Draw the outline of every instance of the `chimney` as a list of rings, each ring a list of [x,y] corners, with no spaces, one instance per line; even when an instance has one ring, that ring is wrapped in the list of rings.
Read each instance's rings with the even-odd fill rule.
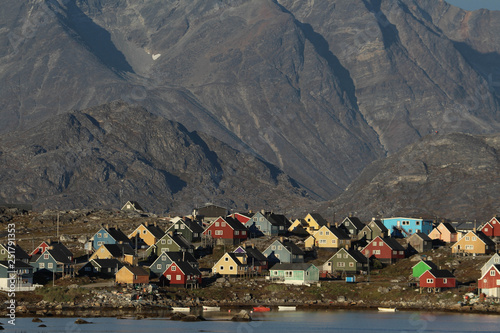
[[[115,224],[114,227],[117,231],[118,229],[118,224]]]
[[[331,223],[329,221],[327,224],[328,229],[329,228],[331,227]]]
[[[149,224],[149,223],[147,220],[145,223],[144,221],[144,224],[147,228]]]
[[[261,211],[262,216],[263,215],[265,215],[265,211],[263,208]]]
[[[354,215],[351,213],[349,213],[348,216],[351,217]]]
[[[172,230],[167,233],[171,236],[175,235],[174,234],[174,232]]]
[[[154,227],[157,227],[157,222],[155,220],[154,224]]]
[[[106,230],[109,230],[109,224],[106,224]]]
[[[335,223],[335,227],[338,228],[338,223]]]
[[[251,245],[253,250],[254,248],[255,250],[255,244],[253,243]]]
[[[346,244],[345,246],[345,250],[348,251],[349,249],[349,245]]]
[[[282,237],[280,237],[280,242],[283,243],[284,242],[284,238]]]
[[[51,243],[51,239],[49,239],[51,238],[47,239],[47,244],[50,245]]]

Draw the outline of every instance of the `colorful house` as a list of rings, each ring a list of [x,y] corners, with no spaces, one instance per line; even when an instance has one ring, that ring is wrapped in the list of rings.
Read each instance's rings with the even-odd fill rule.
[[[149,247],[146,251],[146,255],[149,257],[153,256],[154,257],[159,255],[164,252],[174,252],[183,251],[193,253],[194,249],[193,245],[185,238],[184,238],[182,234],[175,234],[167,233],[161,238],[153,245]]]
[[[296,244],[291,241],[282,239],[276,240],[263,251],[263,253],[268,259],[269,263],[303,263],[305,253]]]
[[[477,254],[475,255],[484,254],[490,254],[495,252],[495,243],[488,237],[481,232],[472,230],[467,233],[452,246],[452,253],[463,254]]]
[[[442,222],[435,228],[430,232],[429,237],[434,240],[440,240],[447,243],[453,243],[457,241],[458,239],[458,234],[454,227],[449,223],[447,222]]]
[[[284,235],[287,231],[290,224],[287,218],[282,215],[276,214],[269,212],[256,212],[253,216],[245,225],[248,229],[251,235],[254,235],[255,237],[264,236],[271,236]]]
[[[500,255],[497,253],[495,253],[481,268],[481,276],[482,276],[489,270],[491,265],[500,265]]]
[[[161,238],[166,234],[162,229],[157,226],[156,221],[154,224],[150,224],[147,222],[140,224],[131,234],[127,235],[129,239],[133,240],[136,236],[144,241],[144,243],[150,246],[154,244]]]
[[[381,220],[385,226],[389,231],[393,237],[406,237],[412,234],[417,232],[421,232],[427,235],[432,231],[433,227],[433,220],[429,219],[418,218],[398,217],[394,217],[390,218],[385,218]]]
[[[358,239],[361,240],[363,239],[367,241],[370,241],[379,236],[383,238],[389,236],[389,234],[388,230],[381,221],[376,219],[372,219],[368,224],[364,226],[362,230],[358,233]]]
[[[28,264],[30,261],[30,255],[29,255],[17,244],[10,246],[7,244],[0,244],[0,261],[9,260],[14,260],[21,261]]]
[[[304,219],[296,219],[288,229],[290,232],[294,231],[297,227],[301,227],[305,229],[308,233],[312,235],[313,234],[323,226],[327,226],[327,222],[320,214],[316,213],[308,213]]]
[[[94,250],[99,248],[103,244],[116,244],[121,242],[124,243],[130,243],[130,239],[119,229],[115,227],[116,228],[109,228],[109,226],[105,226],[107,227],[102,227],[99,231],[94,234],[92,238],[92,246]]]
[[[95,251],[89,259],[89,261],[95,259],[116,259],[123,262],[128,264],[133,265],[137,264],[137,259],[135,256],[135,252],[129,244],[103,244]]]
[[[347,233],[352,238],[357,238],[358,235],[365,226],[365,224],[361,222],[362,221],[358,218],[350,215],[350,216],[345,218],[339,225],[338,228],[341,229]]]
[[[445,288],[456,288],[456,279],[452,273],[447,270],[440,270],[432,269],[424,272],[419,279],[420,291],[421,293],[424,288],[428,288],[428,292],[438,292]]]
[[[432,269],[436,270],[439,268],[433,263],[434,262],[421,260],[416,264],[412,267],[412,276],[415,278],[419,278],[424,272]]]
[[[408,248],[413,250],[415,252],[419,253],[427,251],[432,250],[433,246],[432,239],[427,236],[426,234],[419,232],[415,232],[417,233],[414,233],[410,236],[406,238],[407,244],[408,244]]]
[[[244,225],[246,225],[247,222],[250,221],[254,214],[255,213],[244,213],[246,214],[238,213],[234,213],[229,216],[237,220]]]
[[[340,273],[355,274],[367,269],[368,265],[368,260],[360,251],[353,249],[349,249],[341,248],[331,257],[327,260],[323,266],[323,270],[329,273]]]
[[[315,247],[320,248],[327,248],[334,249],[344,247],[346,246],[351,247],[351,237],[342,230],[343,229],[332,227],[327,226],[323,226],[312,235],[308,237],[305,241],[305,245],[306,249]]]
[[[131,212],[143,213],[144,211],[143,209],[138,202],[134,201],[127,201],[127,202],[121,209],[122,211]]]
[[[163,252],[157,258],[149,267],[151,272],[152,272],[159,276],[163,274],[168,267],[174,262],[184,261],[189,263],[193,268],[199,268],[199,265],[192,253],[186,252]]]
[[[307,285],[319,282],[319,269],[315,265],[308,263],[281,263],[275,265],[270,269],[270,273],[269,278],[271,281],[278,282],[286,284],[301,285]]]
[[[37,247],[34,250],[31,254],[31,256],[43,254],[47,249],[53,249],[61,252],[66,256],[67,256],[70,261],[73,261],[74,257],[73,258],[73,253],[62,243],[58,242],[54,242],[49,239],[47,242],[43,242]]]
[[[226,252],[215,264],[212,268],[212,274],[219,274],[225,276],[240,276],[248,274],[249,270],[248,265],[246,261],[246,257],[238,257],[233,253],[228,253]]]
[[[174,234],[178,234],[182,235],[185,239],[191,243],[196,242],[200,242],[202,234],[204,230],[202,226],[197,222],[190,219],[185,218],[183,219],[178,219],[166,230],[166,234],[171,232]]]
[[[109,278],[114,277],[119,270],[121,268],[125,265],[121,262],[116,259],[92,259],[81,268],[79,269],[78,274],[81,276],[98,276],[104,278]]]
[[[116,273],[115,278],[115,283],[132,284],[145,284],[149,283],[149,274],[146,270],[141,267],[137,266],[129,266],[125,265]]]
[[[402,245],[398,243],[396,239],[389,237],[382,238],[378,236],[374,239],[366,246],[361,250],[364,256],[371,258],[373,257],[377,259],[382,263],[391,264],[401,259],[405,258],[405,249]]]
[[[202,285],[202,275],[199,269],[192,267],[189,263],[180,261],[178,262],[174,262],[163,272],[162,276],[167,280],[170,286],[179,286],[197,288]],[[160,278],[160,283],[162,283],[162,278]]]
[[[223,207],[217,206],[212,204],[208,204],[205,206],[200,208],[196,208],[193,212],[193,216],[197,219],[199,219],[205,224],[209,224],[213,221],[222,216],[224,216],[224,217],[228,215],[228,209]]]
[[[500,237],[500,223],[498,219],[498,217],[494,217],[489,221],[484,224],[484,226],[483,224],[479,230],[489,237]]]
[[[242,262],[246,262],[249,266],[249,270],[260,274],[264,270],[268,270],[268,258],[261,252],[253,245],[244,245],[240,246],[233,251],[236,257]],[[246,257],[244,259],[241,257]]]
[[[14,260],[14,262],[7,260],[2,260],[0,263],[0,290],[9,291],[31,291],[34,289],[33,284],[33,267],[29,264],[23,261],[18,260]],[[15,288],[11,288],[13,284]]]
[[[479,293],[483,293],[487,296],[500,297],[500,264],[493,264],[488,268],[478,281],[478,285]]]
[[[238,244],[247,239],[247,233],[248,231],[246,227],[238,221],[230,217],[222,218],[224,217],[220,217],[215,220],[207,227],[203,233],[204,236],[210,239],[214,239],[220,243],[229,243]]]
[[[60,273],[64,276],[73,273],[73,264],[66,254],[59,249],[48,249],[42,254],[38,254],[31,257],[31,264],[34,268],[34,272],[49,272],[58,274]]]

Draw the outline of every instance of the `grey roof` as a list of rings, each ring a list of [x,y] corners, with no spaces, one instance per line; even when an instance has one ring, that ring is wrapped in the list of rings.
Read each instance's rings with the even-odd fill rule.
[[[428,241],[431,242],[432,240],[429,236],[421,232],[417,232],[415,233],[411,236],[409,237],[414,237],[412,236],[418,237],[424,241]]]
[[[122,256],[125,255],[134,255],[134,251],[131,246],[127,243],[128,244],[105,244],[101,245],[103,246],[110,252],[112,256],[117,258]]]
[[[193,246],[185,237],[180,234],[175,234],[171,236],[170,236],[173,241],[182,248],[187,249],[192,248]]]
[[[205,207],[199,208],[197,210],[197,214],[206,217],[212,217],[217,218],[215,217],[223,216],[223,217],[227,215],[228,211],[226,208],[214,205],[206,205]]]
[[[350,239],[350,237],[346,232],[341,229],[334,227],[330,227],[329,229],[337,238],[342,239]]]
[[[69,257],[73,257],[73,253],[63,244],[59,242],[52,242],[49,244],[49,248],[52,247],[52,249],[62,252],[65,256]]]
[[[248,230],[247,229],[242,223],[235,219],[231,217],[225,217],[224,219],[233,230],[244,231]]]
[[[436,266],[432,261],[423,260],[420,262],[423,262],[428,265],[431,269],[438,270],[437,264]]]
[[[269,270],[306,270],[310,268],[311,266],[315,266],[313,264],[309,263],[279,263],[275,265]]]
[[[496,246],[496,243],[487,236],[482,232],[480,231],[476,231],[475,234],[486,244],[490,246]]]
[[[148,278],[150,274],[143,268],[139,266],[129,266],[127,265],[123,267],[125,267],[134,274],[138,276],[148,276]]]
[[[66,264],[71,264],[72,262],[61,250],[57,249],[49,249],[44,252],[44,255],[46,251],[47,252],[57,261],[55,262]]]
[[[353,249],[345,250],[347,252],[358,262],[365,263],[369,262],[368,261],[368,257],[367,259],[359,250]]]
[[[30,259],[30,256],[17,244],[16,243],[14,250],[15,259],[18,260],[26,259]],[[6,251],[8,251],[8,247],[6,244],[2,244],[2,245]]]
[[[310,214],[318,224],[318,225],[323,226],[327,225],[329,223],[318,213],[310,213]]]
[[[94,259],[89,262],[93,267],[95,265],[93,264],[102,268],[116,268],[118,265],[118,269],[119,268],[123,267],[123,264],[119,261],[116,259]]]
[[[449,223],[447,222],[443,222],[442,225],[447,229],[451,232],[449,233],[456,233],[456,231],[454,227]]]
[[[398,243],[396,239],[391,237],[386,237],[381,239],[393,250],[401,251],[405,251],[405,248],[399,243]]]
[[[186,220],[184,220],[184,222],[192,232],[197,233],[201,233],[205,230],[204,229],[198,222],[188,219]]]
[[[187,262],[179,261],[174,262],[185,275],[191,274],[192,275],[201,275],[201,272],[198,270],[200,269],[195,268],[190,264]]]
[[[33,265],[32,267],[31,265],[19,260],[15,260],[14,265],[14,266],[16,269],[23,268],[29,268],[33,269]],[[9,267],[11,263],[9,261],[5,260],[4,261],[0,261],[0,266],[3,266],[9,269],[10,271],[10,267]]]
[[[197,263],[197,261],[195,257],[189,252],[176,251],[174,252],[164,252],[160,255],[165,255],[169,257],[171,261],[176,262],[183,261],[193,263]]]
[[[256,248],[249,247],[245,247],[245,251],[249,257],[253,258],[260,261],[267,261],[268,259],[263,253]]]
[[[120,242],[130,242],[130,240],[127,236],[127,235],[123,233],[120,229],[114,228],[107,228],[109,229],[105,229],[111,236],[115,241]]]
[[[160,227],[156,226],[153,224],[147,224],[149,225],[144,224],[145,227],[158,239],[162,238],[165,234],[165,233]]]
[[[359,218],[357,217],[349,216],[351,217],[346,217],[342,223],[343,223],[347,220],[348,220],[354,225],[357,230],[360,230],[364,228],[365,224],[361,222]]]
[[[294,242],[290,241],[283,241],[282,243],[284,247],[285,247],[294,255],[303,255],[305,254],[303,250],[298,247]]]
[[[287,217],[286,216],[282,214],[275,214],[271,212],[272,213],[267,213],[264,215],[271,223],[272,224],[278,226],[282,226],[286,228],[288,228],[291,224]]]
[[[373,220],[369,223],[372,223],[376,225],[381,231],[382,232],[383,232],[387,233],[388,231],[387,227],[385,226],[381,220]]]

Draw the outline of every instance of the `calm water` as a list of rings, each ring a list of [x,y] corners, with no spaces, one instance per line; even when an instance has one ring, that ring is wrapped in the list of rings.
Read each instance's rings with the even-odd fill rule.
[[[82,325],[73,324],[76,318],[44,318],[43,323],[48,327],[44,328],[37,327],[42,323],[33,323],[31,318],[17,318],[15,327],[7,324],[6,320],[2,321],[7,332],[64,332],[68,333],[91,332],[129,332],[133,333],[148,332],[231,332],[243,333],[264,332],[299,332],[303,333],[312,332],[383,332],[387,333],[396,332],[423,332],[500,332],[500,316],[492,315],[462,314],[450,314],[414,312],[381,313],[374,311],[348,311],[306,312],[298,311],[296,312],[273,312],[253,315],[254,321],[247,323],[240,323],[217,320],[226,314],[214,314],[206,315],[209,321],[192,323],[172,321],[163,319],[145,319],[141,320],[108,318],[84,318],[94,324]]]

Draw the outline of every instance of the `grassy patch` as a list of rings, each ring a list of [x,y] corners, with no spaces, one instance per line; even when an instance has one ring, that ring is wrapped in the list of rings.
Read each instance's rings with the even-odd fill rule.
[[[81,288],[77,288],[55,287],[44,287],[36,290],[36,294],[41,295],[45,301],[50,302],[73,302],[71,301],[77,302],[85,296],[89,294],[88,290]]]

